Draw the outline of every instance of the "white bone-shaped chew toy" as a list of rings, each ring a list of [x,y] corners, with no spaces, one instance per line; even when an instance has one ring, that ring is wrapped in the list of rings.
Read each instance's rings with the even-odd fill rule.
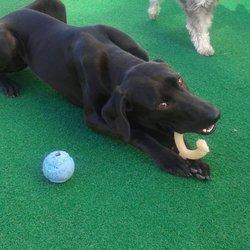
[[[183,134],[180,134],[176,132],[174,132],[174,138],[176,146],[179,151],[179,155],[184,159],[188,159],[195,160],[199,159],[203,157],[209,152],[209,148],[205,140],[200,139],[196,141],[196,143],[197,149],[193,150],[191,150],[187,149],[187,148],[184,141]]]

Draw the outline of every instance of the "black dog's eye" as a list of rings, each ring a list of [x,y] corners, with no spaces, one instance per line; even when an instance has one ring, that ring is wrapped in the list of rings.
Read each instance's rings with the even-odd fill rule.
[[[164,102],[160,103],[158,106],[158,110],[166,110],[168,107],[168,103]]]

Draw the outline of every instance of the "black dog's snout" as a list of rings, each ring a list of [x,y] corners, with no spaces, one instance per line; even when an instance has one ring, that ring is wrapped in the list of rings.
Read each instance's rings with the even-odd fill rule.
[[[208,104],[208,107],[206,111],[206,120],[208,121],[205,121],[209,124],[213,124],[217,122],[219,120],[221,113],[219,109],[210,104]]]
[[[213,118],[216,123],[219,119],[221,115],[221,113],[219,109],[215,108]]]
[[[179,106],[183,112],[184,111],[188,116],[189,120],[191,119],[196,122],[198,122],[206,126],[207,125],[211,125],[215,123],[219,120],[220,116],[220,110],[211,103],[206,101],[204,101],[190,94],[186,93],[182,93],[182,95],[179,95],[178,99],[177,99]]]

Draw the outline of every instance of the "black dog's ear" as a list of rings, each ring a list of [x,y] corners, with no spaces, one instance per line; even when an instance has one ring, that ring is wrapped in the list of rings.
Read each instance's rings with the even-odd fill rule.
[[[117,135],[122,137],[124,141],[128,142],[130,138],[130,125],[126,115],[126,111],[127,101],[126,94],[124,93],[123,92],[119,86],[117,86],[113,93],[111,97],[105,105],[102,110],[102,116],[110,128],[114,129],[115,132],[116,130]]]

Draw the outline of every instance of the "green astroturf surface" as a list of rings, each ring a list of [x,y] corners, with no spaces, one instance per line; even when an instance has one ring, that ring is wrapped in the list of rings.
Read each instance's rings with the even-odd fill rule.
[[[148,20],[146,11],[148,6],[148,0],[64,0],[68,13],[68,22],[73,25],[82,25],[102,23],[114,26],[126,32],[136,39],[149,53],[152,58],[162,58],[171,64],[177,71],[181,73],[194,93],[213,102],[222,109],[222,117],[214,134],[206,138],[212,152],[205,160],[211,165],[213,181],[205,183],[190,179],[177,178],[161,171],[147,155],[119,141],[93,132],[84,125],[82,111],[70,104],[38,79],[28,70],[13,74],[12,78],[22,85],[21,96],[15,99],[8,99],[0,92],[0,249],[176,249],[249,249],[249,144],[250,114],[249,110],[250,32],[250,4],[248,0],[223,0],[216,10],[211,36],[216,53],[212,58],[203,57],[196,53],[192,46],[185,28],[185,18],[179,6],[172,0],[164,1],[161,14],[157,21]],[[45,181],[41,173],[42,158],[55,149],[67,150],[75,160],[76,170],[72,180],[63,184],[51,184]],[[0,0],[0,15],[2,16],[31,2],[27,0]]]

